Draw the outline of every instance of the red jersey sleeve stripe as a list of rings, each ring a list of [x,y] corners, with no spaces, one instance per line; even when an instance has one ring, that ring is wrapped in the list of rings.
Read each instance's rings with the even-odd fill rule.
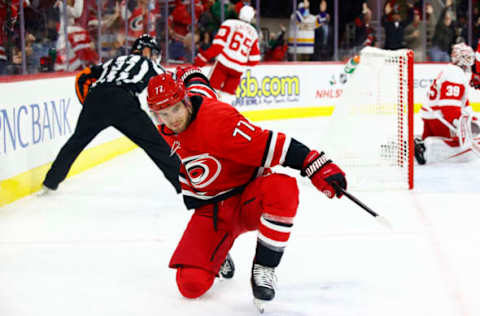
[[[280,165],[284,165],[285,160],[286,156],[287,153],[290,146],[291,141],[291,137],[286,136],[285,141],[282,148],[282,151],[279,162]]]
[[[188,86],[188,92],[190,93],[194,93],[203,95],[210,98],[218,99],[218,98],[215,91],[208,85],[199,83],[195,83]]]
[[[264,165],[264,167],[268,167],[267,168],[271,167],[272,162],[275,148],[276,146],[277,138],[278,134],[275,132],[271,132],[270,142],[268,143],[266,157]]]
[[[284,161],[291,142],[291,138],[286,136],[284,133],[271,132],[270,133],[269,141],[267,143],[265,157],[265,161],[263,164],[264,167],[269,168],[275,166],[279,164],[283,164]]]
[[[280,159],[282,154],[282,150],[284,146],[285,142],[285,138],[286,138],[285,134],[281,133],[278,133],[277,139],[276,142],[274,149],[273,157],[272,161],[271,166],[275,166],[279,164],[280,164]]]

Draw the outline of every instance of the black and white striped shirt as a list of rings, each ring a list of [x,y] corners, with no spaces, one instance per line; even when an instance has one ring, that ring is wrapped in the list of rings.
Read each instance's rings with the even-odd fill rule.
[[[92,73],[97,78],[97,82],[93,83],[92,88],[98,87],[107,84],[113,84],[129,90],[133,95],[138,96],[148,85],[149,80],[154,76],[162,74],[166,72],[164,68],[154,63],[148,58],[135,54],[116,57],[102,64],[92,67]]]

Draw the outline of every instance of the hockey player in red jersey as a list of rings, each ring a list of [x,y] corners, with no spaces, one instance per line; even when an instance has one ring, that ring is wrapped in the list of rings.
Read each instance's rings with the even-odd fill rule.
[[[419,164],[446,159],[450,157],[463,160],[464,158],[468,158],[468,155],[457,155],[465,150],[462,146],[462,139],[459,139],[459,127],[462,120],[468,121],[472,120],[471,127],[473,133],[478,132],[477,118],[473,114],[471,107],[468,100],[468,93],[469,85],[474,87],[478,86],[478,76],[472,74],[471,69],[475,59],[473,49],[465,44],[461,43],[453,46],[451,57],[451,63],[446,66],[438,75],[431,85],[427,96],[427,100],[422,107],[420,114],[424,124],[422,138],[415,138],[415,156]]]
[[[296,179],[284,174],[271,172],[270,168],[279,165],[299,170],[301,175],[309,177],[316,188],[330,198],[342,196],[337,186],[347,188],[345,173],[329,159],[323,151],[310,150],[307,146],[283,133],[260,128],[250,122],[232,106],[216,99],[191,94],[192,81],[202,83],[201,77],[187,82],[188,93],[182,79],[192,75],[188,73],[177,76],[168,73],[152,78],[149,83],[147,100],[152,116],[162,123],[159,127],[161,133],[181,160],[180,181],[186,208],[195,210],[185,231],[171,259],[169,267],[177,269],[176,280],[180,293],[187,298],[201,297],[212,285],[216,275],[224,275],[222,263],[233,263],[228,254],[236,238],[247,231],[258,231],[255,255],[252,266],[251,283],[255,302],[261,307],[264,303],[273,299],[275,294],[275,269],[279,264],[291,233],[299,201],[299,194]]]
[[[239,19],[230,19],[223,22],[210,47],[205,51],[198,54],[194,62],[196,66],[203,66],[211,59],[216,57],[216,61],[210,73],[210,85],[219,92],[222,100],[229,103],[233,101],[235,92],[240,82],[240,79],[246,67],[253,66],[260,62],[260,54],[257,30],[250,24],[255,14],[254,9],[250,6],[243,6],[240,11]]]

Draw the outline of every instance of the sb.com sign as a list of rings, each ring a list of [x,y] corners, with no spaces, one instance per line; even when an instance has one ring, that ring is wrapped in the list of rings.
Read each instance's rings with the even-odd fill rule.
[[[299,102],[300,90],[300,78],[296,75],[280,75],[265,73],[254,73],[249,68],[242,77],[236,92],[236,98],[233,104],[235,106],[251,106],[290,103],[291,105]]]
[[[343,69],[342,65],[323,65],[319,63],[302,65],[296,64],[262,65],[252,67],[245,72],[242,77],[236,92],[236,98],[232,104],[238,107],[248,106],[249,109],[281,108],[323,106],[333,106],[332,98],[318,97],[324,91],[329,91],[332,89],[331,80],[332,74],[336,74]]]

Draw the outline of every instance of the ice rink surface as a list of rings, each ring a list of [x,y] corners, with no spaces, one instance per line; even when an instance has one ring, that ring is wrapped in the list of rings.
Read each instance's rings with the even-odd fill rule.
[[[255,232],[240,236],[231,252],[236,265],[236,275],[232,280],[216,281],[212,289],[200,299],[188,300],[181,297],[176,288],[174,270],[168,268],[169,259],[191,214],[186,211],[180,199],[145,154],[139,149],[66,180],[53,195],[42,197],[30,196],[0,209],[0,316],[88,316],[256,315],[249,280],[256,239]],[[394,224],[394,231],[389,231],[376,223],[371,216],[346,199],[328,200],[307,181],[299,177],[300,205],[290,242],[277,273],[279,279],[276,299],[267,307],[264,315],[383,316],[480,316],[479,286],[480,248],[480,186],[479,161],[459,164],[440,163],[415,167],[415,189],[411,191],[385,191],[351,192]],[[262,122],[257,125],[286,132],[313,147],[322,149],[322,118],[284,121]]]

